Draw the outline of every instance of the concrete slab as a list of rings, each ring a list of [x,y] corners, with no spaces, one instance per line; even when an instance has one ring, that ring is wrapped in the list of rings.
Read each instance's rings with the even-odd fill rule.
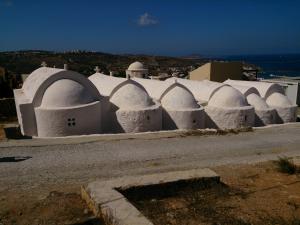
[[[170,172],[166,173],[154,174],[139,176],[132,176],[124,177],[107,181],[95,181],[90,183],[81,189],[82,197],[87,203],[89,208],[93,211],[96,216],[113,216],[116,221],[121,225],[152,225],[152,223],[139,212],[118,190],[124,190],[133,187],[140,187],[152,185],[159,185],[184,181],[196,181],[220,182],[220,177],[213,171],[204,167],[204,169],[198,169],[183,171]]]

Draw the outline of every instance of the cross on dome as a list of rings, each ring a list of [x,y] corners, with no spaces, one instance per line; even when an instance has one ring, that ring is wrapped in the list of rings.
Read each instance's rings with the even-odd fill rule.
[[[42,67],[47,67],[47,65],[45,61],[44,60],[41,64]]]
[[[97,65],[94,70],[96,73],[100,73],[100,69]]]

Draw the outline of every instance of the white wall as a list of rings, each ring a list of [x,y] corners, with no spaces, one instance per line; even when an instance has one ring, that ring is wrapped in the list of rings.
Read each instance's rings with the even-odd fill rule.
[[[205,111],[207,115],[206,122],[206,127],[211,128],[229,129],[233,129],[245,127],[250,127],[254,126],[255,117],[254,108],[251,106],[240,107],[234,108],[219,108],[211,106],[205,106]]]
[[[163,128],[164,130],[185,129],[201,129],[205,128],[205,115],[203,107],[198,109],[185,109],[179,110],[163,109]]]
[[[77,107],[49,109],[50,108],[40,108],[42,107],[35,108],[36,117],[37,121],[37,129],[39,137],[55,137],[75,135],[94,134],[101,133],[101,103],[99,101]]]
[[[123,132],[127,133],[138,132],[157,131],[162,130],[162,110],[160,105],[155,105],[145,109],[119,109],[115,112],[116,113],[112,112],[111,117],[112,132],[116,133],[120,132],[123,133]]]

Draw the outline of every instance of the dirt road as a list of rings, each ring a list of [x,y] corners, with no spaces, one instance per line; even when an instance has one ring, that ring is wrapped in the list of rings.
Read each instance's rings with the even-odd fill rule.
[[[80,185],[96,179],[106,179],[117,176],[141,174],[205,167],[209,167],[228,164],[251,163],[276,159],[279,155],[294,156],[300,156],[300,124],[290,124],[278,127],[260,129],[250,132],[237,134],[204,136],[193,136],[181,137],[175,135],[171,138],[144,138],[117,140],[100,138],[85,138],[63,139],[9,141],[0,143],[0,191],[16,189],[36,188],[40,186],[55,185],[55,186],[73,184]]]

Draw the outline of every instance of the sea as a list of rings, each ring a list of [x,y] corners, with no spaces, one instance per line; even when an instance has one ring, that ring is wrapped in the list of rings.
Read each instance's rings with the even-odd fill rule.
[[[258,78],[262,78],[266,79],[273,78],[277,76],[300,77],[300,54],[284,54],[280,55],[240,55],[221,57],[225,60],[232,61],[243,61],[250,64],[253,64],[260,68],[261,70],[258,75]]]

